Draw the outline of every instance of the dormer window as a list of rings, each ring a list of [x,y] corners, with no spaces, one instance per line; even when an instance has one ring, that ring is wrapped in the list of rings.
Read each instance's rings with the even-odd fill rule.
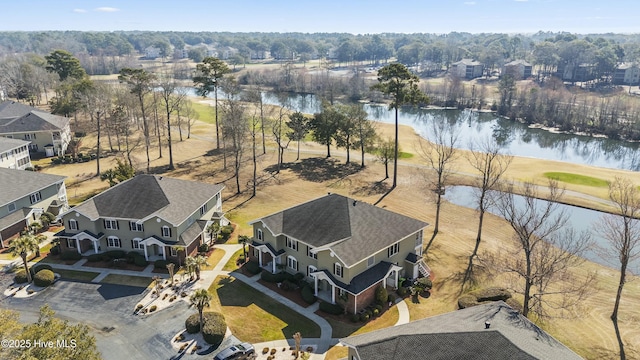
[[[334,263],[334,272],[333,270],[334,275],[341,277],[343,276],[343,268],[341,264],[339,263]]]
[[[167,226],[163,226],[162,229],[162,236],[165,237],[171,237],[171,228]]]
[[[76,220],[72,219],[71,218],[68,222],[69,228],[71,230],[78,230],[78,222]]]
[[[263,241],[263,233],[261,229],[257,229],[256,234],[256,236],[259,241]]]

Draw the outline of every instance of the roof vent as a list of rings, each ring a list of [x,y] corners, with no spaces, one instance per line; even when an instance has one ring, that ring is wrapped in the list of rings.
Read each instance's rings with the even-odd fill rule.
[[[486,322],[485,320],[485,329],[489,329],[491,325],[491,322],[487,320]]]

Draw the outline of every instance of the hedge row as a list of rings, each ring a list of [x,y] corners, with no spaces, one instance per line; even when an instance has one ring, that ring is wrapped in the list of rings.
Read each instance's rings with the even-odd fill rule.
[[[319,309],[322,311],[330,314],[339,315],[344,313],[344,309],[341,305],[337,304],[332,304],[328,302],[322,301],[321,303],[320,301]]]
[[[254,275],[255,275],[261,272],[262,270],[259,265],[258,262],[254,261],[250,261],[246,263],[245,263],[243,267],[246,271]]]
[[[316,299],[316,298],[314,294],[314,290],[310,287],[312,286],[304,286],[301,291],[301,295],[304,301],[310,304],[311,304],[315,303]]]

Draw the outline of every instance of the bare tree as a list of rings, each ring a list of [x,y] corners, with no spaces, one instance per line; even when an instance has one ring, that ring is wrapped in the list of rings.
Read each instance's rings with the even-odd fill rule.
[[[572,276],[572,270],[584,262],[584,253],[591,245],[591,236],[587,233],[576,234],[567,224],[568,216],[559,206],[564,192],[555,180],[549,180],[547,193],[545,197],[540,193],[537,186],[531,182],[525,182],[521,190],[523,195],[514,195],[514,186],[510,183],[496,200],[496,209],[505,219],[514,231],[515,250],[511,252],[507,251],[496,261],[492,261],[492,265],[497,271],[511,273],[524,282],[524,286],[517,286],[513,289],[523,295],[523,315],[528,317],[531,312],[539,318],[552,316],[547,308],[564,311],[570,310],[583,302],[595,278],[593,273],[582,280]]]
[[[254,107],[254,112],[249,118],[249,132],[251,137],[252,143],[252,157],[253,167],[252,190],[252,197],[256,197],[257,181],[257,140],[258,132],[262,127],[262,120],[258,113],[259,109],[256,107]]]
[[[613,324],[620,351],[620,359],[625,360],[626,356],[623,339],[619,328],[618,315],[622,293],[632,262],[640,260],[640,224],[637,219],[640,214],[640,191],[629,179],[617,177],[609,184],[609,196],[616,209],[617,215],[605,215],[599,225],[599,231],[606,240],[610,246],[604,252],[609,257],[615,259],[619,262],[620,276],[613,310],[610,317]]]
[[[479,222],[475,246],[473,252],[469,258],[469,262],[465,277],[465,282],[470,278],[473,267],[473,260],[476,256],[480,245],[484,215],[489,205],[489,192],[498,189],[501,183],[503,176],[512,160],[512,156],[503,154],[500,147],[493,138],[486,138],[473,145],[472,143],[471,150],[468,154],[468,160],[471,166],[479,172],[479,176],[475,179],[475,184],[477,200],[477,206],[479,213]]]
[[[167,135],[169,155],[169,171],[174,169],[171,134],[171,114],[177,111],[180,107],[186,96],[186,93],[177,91],[178,86],[175,80],[169,74],[164,74],[159,80],[157,84],[159,91],[162,103],[166,116]]]
[[[228,84],[225,88],[226,101],[221,107],[223,118],[222,126],[223,138],[223,145],[225,137],[231,141],[231,148],[234,158],[234,175],[236,179],[237,190],[236,195],[241,193],[239,178],[239,173],[246,139],[248,131],[248,123],[245,114],[245,107],[236,97],[240,90],[234,80],[232,84]],[[231,82],[233,78],[227,78],[226,81]]]
[[[94,124],[97,134],[96,157],[96,176],[100,175],[101,140],[102,122],[110,113],[112,105],[112,96],[111,87],[104,83],[93,83],[92,81],[91,87],[81,95],[81,101],[83,106],[88,113],[92,123]]]
[[[276,142],[278,146],[277,173],[279,173],[283,162],[283,158],[284,152],[288,147],[291,140],[290,138],[286,136],[289,130],[286,123],[288,116],[289,111],[285,106],[281,106],[275,116],[271,122],[271,127],[272,133]]]
[[[432,236],[423,252],[427,253],[435,238],[439,230],[439,222],[442,196],[444,192],[445,187],[448,183],[449,177],[454,170],[452,164],[458,156],[457,145],[460,131],[455,125],[448,122],[443,118],[436,118],[431,124],[430,141],[420,141],[421,155],[425,158],[436,175],[435,179],[430,182],[431,188],[434,192],[436,196],[436,214],[433,232]]]

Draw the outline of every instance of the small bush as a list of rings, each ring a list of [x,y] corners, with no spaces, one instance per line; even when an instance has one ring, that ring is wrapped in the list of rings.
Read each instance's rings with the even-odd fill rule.
[[[108,256],[112,259],[117,259],[124,258],[126,253],[124,250],[111,250],[104,253],[104,254]]]
[[[53,272],[51,270],[45,269],[38,272],[33,279],[36,286],[45,287],[50,286],[54,281],[55,276]]]
[[[199,320],[199,314],[196,313],[191,315],[186,319],[185,324],[186,331],[190,334],[194,334],[199,332],[200,331]]]
[[[90,262],[98,262],[103,260],[103,255],[101,254],[92,254],[88,256],[87,257],[87,261]]]
[[[138,311],[143,308],[143,305],[141,304],[137,304],[136,309],[136,311]]]
[[[263,348],[262,353],[263,355],[268,353],[269,352],[269,348],[268,347],[264,347],[266,348]]]
[[[61,259],[66,261],[69,260],[80,260],[82,257],[83,256],[76,251],[64,251],[66,252],[62,252],[62,253],[60,256]]]
[[[375,298],[377,303],[382,304],[386,302],[388,298],[388,294],[386,288],[383,286],[379,286],[376,290],[375,294]]]
[[[243,267],[246,271],[254,275],[260,273],[262,270],[259,265],[258,262],[254,261],[250,261],[246,263],[245,263]]]
[[[267,357],[267,360],[273,360],[274,358],[274,357],[270,355],[270,356]]]
[[[396,299],[396,298],[393,294],[389,294],[387,300],[390,303],[394,303]]]
[[[148,264],[147,260],[142,256],[139,256],[134,258],[134,264],[137,266],[147,266]]]
[[[374,308],[372,312],[372,316],[375,317],[379,316],[380,312],[380,310],[376,308]]]
[[[209,251],[209,245],[205,243],[204,243],[198,246],[198,252],[203,253],[205,253]]]
[[[374,306],[374,309],[376,309],[380,312],[382,312],[383,308],[383,306],[379,304],[378,304]]]
[[[28,280],[26,272],[27,271],[21,270],[17,272],[16,273],[14,277],[14,281],[16,284],[20,284],[27,283]]]
[[[458,299],[458,305],[459,309],[463,309],[477,305],[478,305],[478,303],[475,296],[467,294],[462,296]]]
[[[50,265],[46,264],[37,264],[32,268],[34,273],[37,273],[42,270],[49,270],[53,271],[53,269]]]
[[[501,288],[485,288],[487,289],[482,289],[471,292],[470,294],[476,297],[478,302],[491,301],[498,301],[500,300],[505,301],[513,296],[511,294],[508,290]]]
[[[32,289],[28,289],[27,292],[28,294],[32,294],[36,292]]]
[[[399,287],[397,291],[398,295],[402,297],[406,296],[408,292],[407,288],[403,287]]]
[[[352,322],[356,323],[360,321],[360,316],[357,314],[352,314],[350,319],[351,319]]]
[[[371,316],[367,313],[362,313],[364,314],[361,314],[360,318],[362,322],[365,322],[369,321],[370,317]]]
[[[288,280],[284,280],[281,284],[281,288],[286,291],[293,290],[297,288],[297,285],[293,282]]]
[[[275,349],[271,349],[270,354],[271,355],[272,355],[276,354],[277,350],[274,348]]]
[[[260,275],[262,280],[268,282],[276,283],[280,283],[286,280],[289,280],[291,276],[290,274],[284,272],[273,274],[267,271],[262,271]]]
[[[315,303],[316,299],[315,295],[314,294],[314,290],[309,286],[304,286],[301,291],[301,295],[304,301],[310,304],[311,304]]]
[[[224,226],[220,229],[220,233],[219,236],[222,242],[224,242],[228,240],[233,232],[233,230],[234,230],[232,225],[226,225],[228,226]]]
[[[156,305],[152,305],[149,309],[149,312],[153,312],[157,310],[157,306]]]
[[[422,278],[417,279],[417,283],[421,285],[424,290],[429,290],[433,287],[431,279],[424,277]]]
[[[324,301],[320,303],[319,308],[320,310],[330,314],[339,315],[344,313],[344,310],[342,306],[338,304],[332,304]]]
[[[187,296],[187,293],[185,292],[183,292],[179,295],[183,298]]]
[[[205,341],[209,344],[217,348],[221,344],[224,339],[227,328],[227,325],[223,315],[221,313],[213,312],[209,312],[205,314],[203,332],[202,334]]]
[[[157,269],[166,269],[166,265],[169,263],[165,260],[156,260],[154,263],[154,268]]]

